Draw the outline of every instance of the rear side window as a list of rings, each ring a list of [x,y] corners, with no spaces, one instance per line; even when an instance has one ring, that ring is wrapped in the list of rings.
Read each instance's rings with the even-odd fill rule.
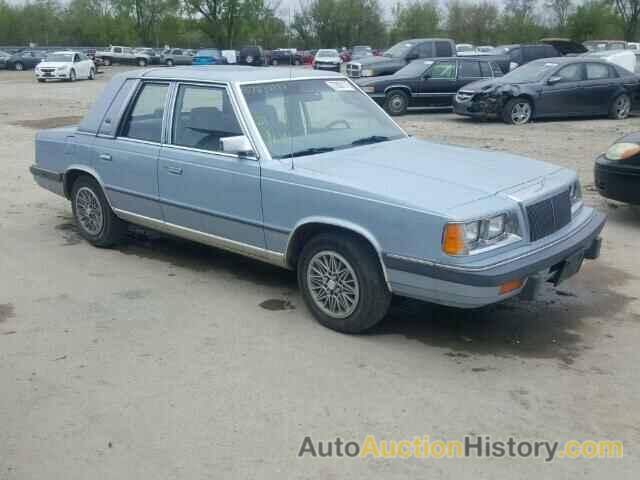
[[[174,50],[173,53],[175,55],[181,55],[183,54],[182,51],[183,50]]]
[[[484,62],[480,62],[481,71],[482,77],[492,77],[493,75],[491,68],[489,63]]]
[[[591,63],[587,63],[586,66],[586,74],[587,80],[598,80],[610,78],[610,70],[608,65]]]
[[[502,70],[499,65],[499,64],[492,62],[491,64],[491,68],[495,77],[500,77],[504,75],[503,71]]]
[[[133,105],[128,114],[122,129],[121,136],[134,139],[161,143],[162,125],[168,85],[164,84],[160,84],[148,83],[143,86],[138,94]]]
[[[114,136],[120,116],[126,105],[125,104],[130,96],[137,83],[137,80],[131,79],[124,82],[124,83],[116,95],[104,116],[98,132],[99,135],[108,136]]]
[[[478,78],[482,77],[480,66],[480,62],[474,61],[463,61],[459,63],[459,71],[458,76],[461,78]]]
[[[221,139],[228,137],[243,135],[235,114],[231,105],[227,91],[223,88],[182,85],[179,90],[176,102],[173,124],[172,143],[175,145],[211,151],[222,151]]]
[[[428,58],[433,56],[433,46],[432,42],[426,42],[417,46],[415,50],[414,50],[417,54],[419,58]]]
[[[453,56],[453,51],[452,46],[450,42],[436,41],[435,46],[436,53],[435,54],[436,57],[448,57]]]
[[[519,64],[522,63],[521,53],[521,49],[519,48],[515,48],[511,50],[510,50],[508,54],[511,62],[514,62]]]

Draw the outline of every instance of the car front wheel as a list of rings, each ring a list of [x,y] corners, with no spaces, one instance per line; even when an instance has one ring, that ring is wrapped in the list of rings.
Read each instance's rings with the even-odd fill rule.
[[[517,125],[522,125],[527,123],[531,120],[533,113],[533,108],[532,104],[529,100],[522,98],[513,98],[505,106],[503,112],[503,121],[508,124]]]
[[[377,256],[371,247],[354,235],[337,233],[329,233],[316,236],[304,247],[297,266],[298,281],[305,302],[319,323],[331,329],[345,333],[361,333],[374,326],[384,318],[390,305],[391,294],[386,284]]]
[[[76,79],[76,74],[74,70],[71,70],[69,74],[69,80],[70,82],[74,82]]]
[[[120,219],[113,213],[99,184],[92,178],[86,175],[78,178],[73,184],[71,196],[73,215],[80,235],[93,245],[97,247],[109,247],[119,242],[126,232],[126,223]]]
[[[24,65],[20,62],[16,62],[14,65],[14,69],[17,71],[23,71],[24,69]]]
[[[147,61],[146,60],[141,58],[141,59],[138,60],[138,66],[143,67],[145,67],[147,65]]]
[[[394,90],[388,94],[385,103],[385,108],[389,114],[396,116],[405,114],[407,110],[408,106],[408,97],[406,93],[400,90]]]
[[[88,80],[94,80],[95,78],[95,69],[91,68],[89,72]]]

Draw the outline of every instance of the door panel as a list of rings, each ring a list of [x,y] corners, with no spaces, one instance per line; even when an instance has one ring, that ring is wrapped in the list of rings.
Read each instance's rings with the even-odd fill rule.
[[[585,110],[585,95],[583,87],[584,83],[584,69],[582,64],[570,64],[555,72],[552,76],[562,77],[562,81],[552,85],[546,84],[542,87],[541,94],[535,105],[536,111],[536,116],[569,116],[583,114]]]
[[[259,161],[221,153],[221,138],[243,135],[225,88],[183,84],[179,86],[176,98],[170,145],[163,145],[160,154],[158,175],[159,191],[165,221],[187,228],[261,248],[265,245],[261,204],[260,171]]]
[[[426,77],[421,81],[419,90],[416,96],[420,98],[422,104],[426,106],[447,106],[451,105],[453,97],[457,90],[457,66],[455,61],[440,61],[435,63],[429,70]]]
[[[584,95],[585,113],[596,114],[604,114],[608,113],[614,95],[617,91],[617,87],[615,79],[611,78],[613,73],[611,68],[608,65],[595,63],[591,64],[585,64],[586,78],[584,85]]]

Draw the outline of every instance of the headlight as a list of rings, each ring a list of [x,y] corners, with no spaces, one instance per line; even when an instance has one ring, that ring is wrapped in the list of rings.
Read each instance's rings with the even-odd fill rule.
[[[572,216],[575,216],[582,207],[583,206],[581,185],[578,179],[570,186],[570,195]]]
[[[362,90],[367,93],[374,93],[375,91],[375,87],[373,86],[366,86],[362,87]]]
[[[366,69],[361,71],[361,76],[367,77],[374,76],[374,71],[370,69]]]
[[[624,160],[634,156],[640,153],[640,145],[635,143],[627,142],[621,142],[613,145],[606,151],[605,157],[609,160],[617,161],[620,160]]]
[[[495,216],[463,223],[459,222],[446,223],[443,234],[442,249],[446,254],[455,256],[472,254],[491,246],[495,246],[520,239],[518,235],[519,231],[516,216],[509,214],[501,214]]]

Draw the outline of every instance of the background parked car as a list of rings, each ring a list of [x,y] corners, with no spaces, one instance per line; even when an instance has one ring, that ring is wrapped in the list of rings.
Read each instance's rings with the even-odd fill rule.
[[[583,42],[583,44],[587,49],[591,51],[598,50],[610,50],[627,49],[627,42],[619,40],[591,40]]]
[[[412,61],[421,58],[451,57],[455,55],[455,45],[453,41],[449,39],[437,39],[416,39],[403,41],[398,43],[386,51],[382,57],[373,56],[359,59],[346,64],[345,72],[350,77],[354,78],[393,74]]]
[[[139,54],[146,54],[149,58],[149,64],[156,65],[161,64],[161,56],[157,53],[155,49],[146,47],[139,47],[134,49],[134,53]]]
[[[93,61],[88,57],[82,53],[77,51],[62,51],[50,53],[45,60],[41,61],[35,68],[35,75],[38,82],[42,83],[48,80],[67,80],[72,82],[82,78],[91,80],[95,79],[96,70]]]
[[[352,50],[351,56],[350,60],[356,60],[367,57],[373,56],[373,52],[371,47],[369,46],[354,46]]]
[[[472,83],[461,89],[454,100],[454,109],[457,114],[485,118],[491,116],[501,118],[507,123],[516,124],[525,124],[533,118],[552,117],[568,117],[586,115],[607,115],[615,119],[625,119],[638,101],[640,85],[640,77],[618,66],[605,61],[587,57],[559,57],[557,58],[536,60],[500,78]]]
[[[316,54],[318,50],[317,49],[314,49],[310,50],[304,50],[302,53],[303,62],[305,65],[308,64],[312,64]]]
[[[559,57],[563,55],[552,45],[543,43],[533,43],[529,44],[521,44],[505,45],[497,47],[487,57],[499,65],[504,73],[507,73],[522,65],[538,59]]]
[[[333,70],[339,73],[342,60],[337,51],[332,49],[319,49],[316,54],[313,63],[313,68],[323,70]]]
[[[192,59],[192,65],[222,65],[227,64],[227,60],[222,54],[221,50],[217,49],[202,49],[197,51],[195,56]]]
[[[3,51],[0,51],[0,69],[4,69],[6,68],[6,64],[9,59],[11,56],[12,55],[8,53]]]
[[[6,68],[19,71],[33,68],[44,58],[46,58],[47,52],[42,50],[24,50],[14,54],[6,60]]]
[[[238,65],[258,66],[262,66],[268,64],[266,54],[262,47],[258,46],[247,46],[240,49],[238,57]]]
[[[541,43],[552,45],[560,54],[564,56],[571,55],[579,55],[587,53],[589,51],[583,44],[573,41],[569,39],[559,38],[541,38]]]
[[[271,65],[277,66],[278,65],[303,65],[303,59],[302,54],[294,49],[274,49],[271,53]]]
[[[633,133],[619,139],[604,153],[597,158],[594,171],[595,177],[595,185],[601,195],[606,198],[632,204],[640,204],[640,133]]]
[[[458,56],[474,55],[477,53],[476,50],[472,44],[464,43],[460,43],[462,44],[456,44],[456,52]]]
[[[193,56],[186,50],[179,48],[173,48],[175,49],[170,49],[163,53],[160,59],[160,63],[168,66],[181,65],[192,65]]]
[[[143,52],[134,52],[132,48],[121,46],[112,46],[105,50],[96,52],[94,57],[101,59],[104,63],[105,66],[109,66],[113,64],[134,64],[143,67],[152,63],[152,59],[148,54]]]
[[[378,103],[384,106],[385,110],[392,115],[400,115],[406,113],[407,109],[413,107],[451,107],[456,92],[465,85],[483,78],[490,78],[502,76],[502,72],[499,66],[487,60],[476,58],[451,57],[442,59],[427,59],[415,60],[394,74],[389,76],[357,79],[358,85]]]

